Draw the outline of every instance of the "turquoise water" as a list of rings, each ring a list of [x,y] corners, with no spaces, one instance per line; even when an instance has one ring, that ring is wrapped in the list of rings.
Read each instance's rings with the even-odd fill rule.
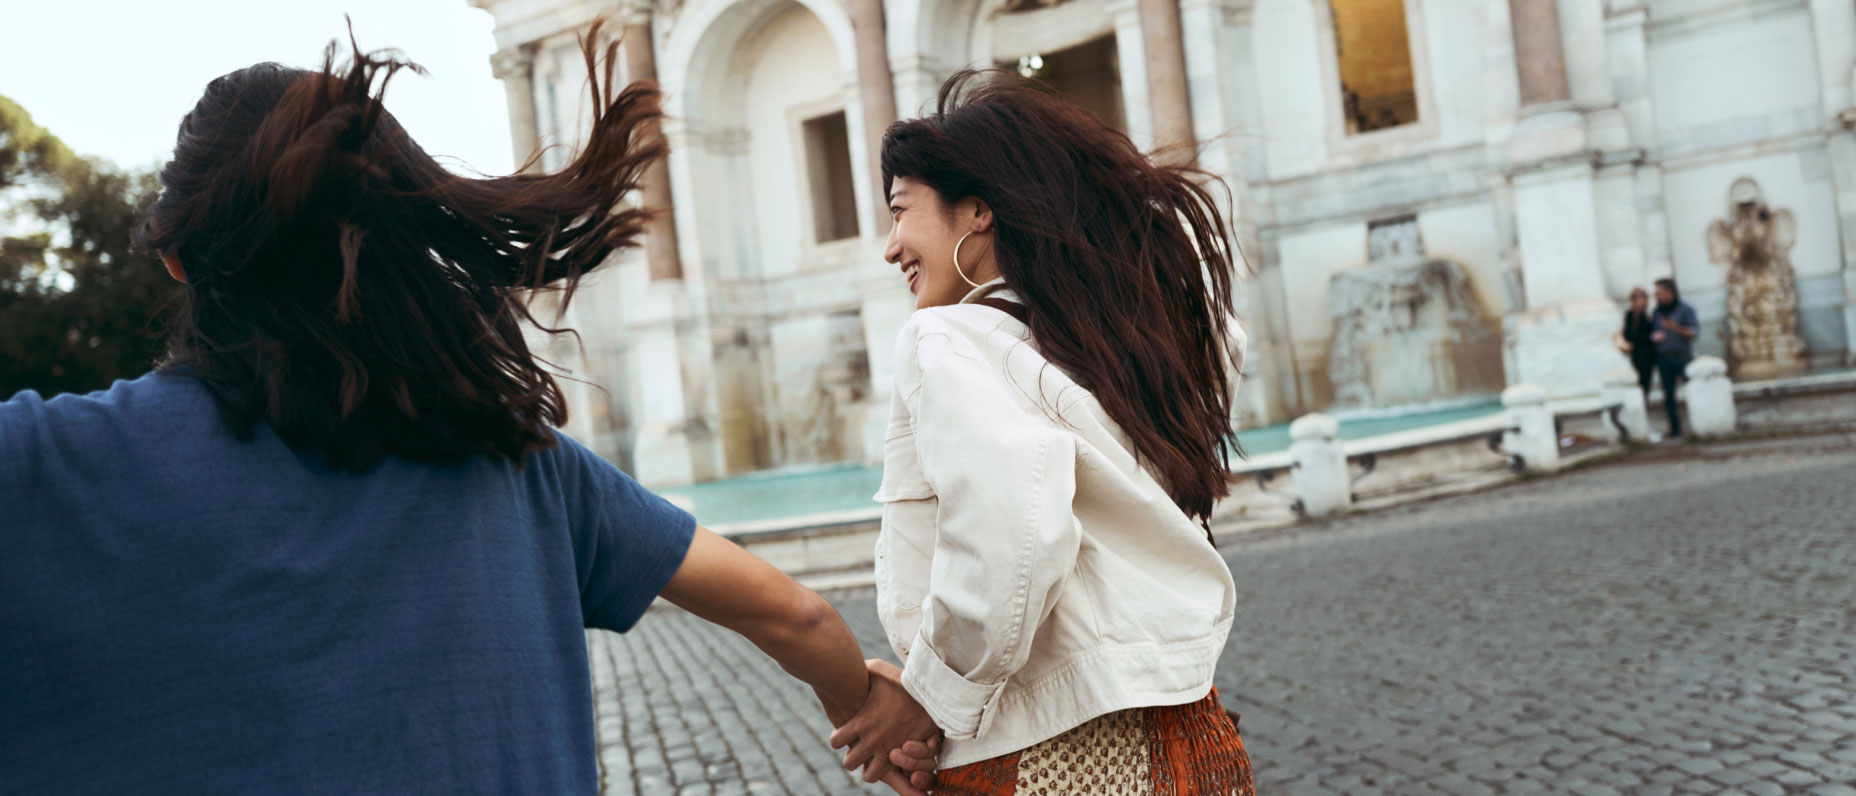
[[[1382,410],[1350,417],[1345,413],[1334,413],[1339,422],[1339,438],[1343,440],[1359,439],[1482,417],[1501,412],[1499,398],[1491,397],[1485,400],[1439,407],[1397,412]],[[1255,455],[1286,450],[1291,442],[1288,433],[1289,424],[1284,423],[1239,432],[1238,437],[1247,454]]]
[[[877,506],[871,499],[881,484],[881,468],[855,464],[844,464],[797,470],[775,470],[658,491],[688,498],[693,506],[692,512],[700,523],[708,526],[870,508]]]
[[[689,499],[697,520],[708,526],[874,508],[871,498],[881,484],[881,469],[855,463],[770,471],[659,491]],[[1338,416],[1340,439],[1351,440],[1481,417],[1501,411],[1498,399],[1492,398],[1483,401],[1407,411]],[[1253,456],[1288,449],[1288,423],[1240,431],[1238,436],[1246,454]]]

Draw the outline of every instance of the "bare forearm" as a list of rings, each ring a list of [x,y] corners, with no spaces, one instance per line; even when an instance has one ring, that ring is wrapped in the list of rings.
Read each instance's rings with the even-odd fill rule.
[[[788,576],[707,529],[698,528],[685,561],[664,591],[662,596],[699,617],[739,633],[775,660],[786,672],[813,687],[835,725],[860,710],[868,691],[868,676],[862,653],[840,616],[822,597],[798,584]]]
[[[868,673],[863,663],[863,654],[845,623],[830,605],[814,594],[810,596],[817,604],[808,609],[808,620],[794,626],[749,635],[750,640],[771,657],[790,675],[812,687],[834,725],[842,724],[862,706],[868,692]]]

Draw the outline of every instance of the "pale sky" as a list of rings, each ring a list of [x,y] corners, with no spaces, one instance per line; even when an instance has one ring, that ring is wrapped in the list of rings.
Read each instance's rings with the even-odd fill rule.
[[[331,38],[348,45],[344,13],[353,17],[355,36],[364,50],[396,48],[429,71],[425,77],[403,71],[390,82],[384,103],[431,155],[453,157],[486,174],[502,174],[513,170],[505,93],[490,71],[493,17],[461,0],[0,0],[0,95],[9,96],[80,155],[98,155],[124,166],[151,167],[168,159],[179,123],[213,77],[262,61],[315,69]]]

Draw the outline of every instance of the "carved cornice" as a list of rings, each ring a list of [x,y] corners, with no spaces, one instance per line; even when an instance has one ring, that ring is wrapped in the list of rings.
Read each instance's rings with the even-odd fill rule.
[[[632,26],[649,24],[656,9],[656,4],[648,0],[621,0],[614,15],[615,20],[623,26]]]
[[[506,81],[512,79],[519,79],[531,76],[537,47],[531,43],[498,51],[490,57],[493,75],[496,79]]]

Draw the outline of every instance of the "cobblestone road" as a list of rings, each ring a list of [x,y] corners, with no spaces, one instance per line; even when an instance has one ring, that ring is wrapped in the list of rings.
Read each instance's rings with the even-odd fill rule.
[[[1243,714],[1242,728],[1264,794],[1364,793],[1793,794],[1856,796],[1856,439],[1820,437],[1714,446],[1667,446],[1615,463],[1467,497],[1242,538],[1225,551],[1239,586],[1240,613],[1216,681],[1228,704]],[[611,794],[877,793],[837,771],[823,740],[829,729],[804,690],[743,642],[672,610],[651,615],[626,637],[599,634],[593,649],[605,783]],[[886,653],[868,594],[844,594],[834,600],[872,654]]]

